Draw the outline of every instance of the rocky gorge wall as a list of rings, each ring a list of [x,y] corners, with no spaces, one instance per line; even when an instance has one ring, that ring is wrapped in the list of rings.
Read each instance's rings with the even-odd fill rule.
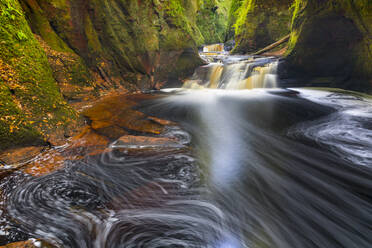
[[[371,92],[372,86],[372,2],[368,0],[332,0],[328,1],[314,0],[296,0],[294,3],[294,10],[292,19],[291,36],[289,43],[289,47],[285,61],[283,65],[282,72],[284,78],[297,77],[310,78],[319,83],[325,82],[331,84],[331,86],[367,92]]]
[[[197,53],[197,47],[203,44],[224,42],[232,37],[235,31],[236,44],[233,53],[251,53],[274,42],[287,34],[291,35],[284,61],[279,68],[280,77],[285,80],[295,78],[321,86],[325,82],[337,87],[367,91],[372,88],[371,44],[372,4],[370,0],[261,0],[166,0],[75,0],[0,0],[0,132],[0,150],[24,144],[58,144],[57,139],[71,136],[73,128],[81,122],[77,113],[68,103],[81,101],[92,96],[98,96],[103,92],[109,90],[135,91],[157,88],[179,82],[203,63]]]
[[[203,0],[205,1],[200,1],[201,5],[197,13],[197,26],[201,33],[203,37],[203,44],[223,43],[230,38],[228,33],[229,29],[229,14],[232,0]]]
[[[195,48],[202,38],[195,24],[196,20],[195,16],[198,6],[198,0],[182,1],[133,1],[117,0],[113,1],[95,0],[62,1],[58,0],[47,1],[43,0],[21,0],[22,5],[34,33],[38,34],[53,50],[76,53],[94,77],[96,81],[101,78],[104,82],[103,87],[119,86],[124,83],[126,88],[131,87],[141,89],[153,88],[156,83],[166,81],[170,72],[174,70],[180,57],[185,56],[191,59],[190,67],[195,67],[195,62],[198,58]],[[188,65],[183,65],[186,70]]]
[[[232,52],[240,54],[243,53],[250,53],[258,50],[272,43],[289,34],[290,30],[291,9],[290,7],[293,0],[266,0],[262,1],[256,0],[234,0],[230,14],[231,24],[234,28],[236,45]]]
[[[68,135],[68,127],[76,121],[77,116],[74,110],[68,106],[61,93],[55,80],[46,55],[42,49],[39,43],[32,33],[19,2],[15,0],[0,0],[0,7],[0,118],[0,150],[19,145],[36,144],[40,144],[45,143],[47,138],[52,140],[54,136],[61,136]]]
[[[218,19],[226,12],[221,6],[227,6],[224,1],[197,0],[173,0],[169,1],[153,0],[136,1],[128,0],[79,0],[75,1],[61,0],[0,0],[0,17],[1,21],[0,34],[0,141],[2,150],[20,145],[49,143],[56,144],[58,139],[70,136],[70,130],[79,123],[78,113],[66,103],[80,101],[107,90],[121,90],[132,91],[158,88],[165,84],[173,81],[177,82],[203,63],[198,54],[197,47],[206,42],[218,42],[222,40],[224,30],[213,22],[197,26],[197,21],[210,14]],[[204,36],[199,29],[214,30]]]
[[[265,0],[261,1],[255,0],[233,0],[230,13],[230,22],[235,32],[236,45],[232,52],[241,54],[252,53],[278,40],[286,35],[290,34],[289,42],[284,46],[288,48],[284,56],[284,61],[279,68],[280,77],[285,80],[297,79],[297,81],[306,82],[310,85],[329,86],[368,92],[372,90],[372,2],[368,0],[332,0],[328,1],[320,0]]]

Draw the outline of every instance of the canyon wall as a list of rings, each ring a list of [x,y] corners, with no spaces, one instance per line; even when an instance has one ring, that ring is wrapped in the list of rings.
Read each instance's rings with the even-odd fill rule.
[[[316,0],[296,0],[294,4],[294,10],[292,20],[291,36],[286,58],[282,68],[282,78],[289,78],[293,77],[302,78],[310,78],[319,83],[329,83],[334,87],[338,87],[368,92],[372,89],[372,2],[368,0],[332,0],[328,1]]]
[[[48,61],[47,57],[39,43],[32,33],[19,2],[15,0],[0,0],[0,58],[0,150],[19,145],[36,144],[40,144],[45,143],[47,138],[52,139],[57,135],[61,136],[68,135],[68,127],[75,122],[77,115],[68,105],[61,94]]]
[[[279,74],[282,79],[297,82],[301,85],[322,86],[328,86],[370,92],[372,87],[372,2],[368,0],[280,0],[276,1],[272,0],[233,0],[230,11],[229,20],[230,25],[235,33],[236,44],[232,53],[245,54],[253,53],[289,34],[290,38],[288,43],[278,47],[285,53],[283,62],[279,65]]]
[[[292,0],[266,0],[262,1],[256,0],[234,0],[232,6],[230,13],[230,23],[235,23],[232,24],[234,28],[236,45],[232,52],[242,54],[254,52],[276,41],[290,33],[291,7]]]
[[[222,43],[226,41],[229,37],[228,38],[229,20],[229,13],[232,0],[203,0],[205,1],[200,1],[201,5],[197,13],[197,25],[204,39],[203,43],[205,44]]]
[[[111,90],[135,91],[158,88],[170,82],[178,82],[191,73],[195,68],[203,63],[198,54],[197,47],[204,42],[204,38],[197,25],[197,19],[203,9],[210,8],[211,12],[218,1],[208,5],[209,1],[193,0],[172,0],[168,1],[154,0],[137,1],[125,0],[0,0],[0,17],[1,21],[0,34],[0,136],[1,150],[19,145],[57,143],[58,138],[70,137],[70,126],[77,125],[78,114],[66,103],[81,101],[94,95],[98,96],[101,92]],[[210,39],[216,39],[217,35],[212,35]]]

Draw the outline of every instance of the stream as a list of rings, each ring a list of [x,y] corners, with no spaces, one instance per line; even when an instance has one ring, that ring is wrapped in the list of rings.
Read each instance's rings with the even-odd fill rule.
[[[40,238],[58,247],[98,248],[105,247],[146,247],[267,248],[302,248],[321,247],[370,248],[372,241],[372,100],[358,93],[304,88],[282,89],[276,74],[278,62],[277,58],[239,56],[221,54],[203,54],[209,64],[198,68],[190,79],[185,82],[183,88],[161,90],[148,93],[151,97],[140,100],[135,108],[142,113],[169,121],[177,125],[165,125],[165,131],[156,136],[151,134],[149,139],[113,139],[105,151],[76,160],[66,160],[62,168],[46,175],[35,177],[16,172],[2,180],[2,188],[6,193],[3,227],[1,233],[20,232],[14,240],[23,240],[31,237]]]

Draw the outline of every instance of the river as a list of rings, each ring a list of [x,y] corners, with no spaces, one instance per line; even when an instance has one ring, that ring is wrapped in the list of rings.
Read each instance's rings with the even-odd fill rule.
[[[13,229],[23,232],[25,236],[41,238],[58,247],[160,247],[260,248],[273,247],[285,248],[336,247],[355,248],[371,247],[372,238],[372,99],[361,94],[331,89],[325,90],[298,88],[282,89],[276,74],[278,60],[274,58],[222,55],[205,55],[210,63],[198,69],[182,88],[150,92],[153,97],[140,101],[136,109],[148,115],[168,120],[177,125],[168,125],[161,134],[151,140],[123,139],[112,141],[105,152],[85,157],[79,160],[66,160],[62,169],[40,177],[22,176],[16,173],[5,180],[9,188],[6,203],[6,212]]]

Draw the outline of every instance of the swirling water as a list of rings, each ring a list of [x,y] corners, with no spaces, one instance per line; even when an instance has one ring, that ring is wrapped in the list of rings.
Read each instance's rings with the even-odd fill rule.
[[[77,161],[67,161],[63,169],[38,178],[25,178],[12,189],[8,195],[7,212],[19,229],[28,234],[45,240],[59,247],[203,247],[209,248],[324,247],[370,247],[372,242],[372,102],[361,96],[325,91],[300,89],[286,90],[275,89],[229,90],[208,89],[198,90],[176,89],[155,93],[161,96],[156,100],[143,101],[138,107],[144,113],[177,122],[178,126],[169,127],[162,137],[175,137],[176,143],[162,143],[158,145],[130,145],[114,141],[106,152]]]

